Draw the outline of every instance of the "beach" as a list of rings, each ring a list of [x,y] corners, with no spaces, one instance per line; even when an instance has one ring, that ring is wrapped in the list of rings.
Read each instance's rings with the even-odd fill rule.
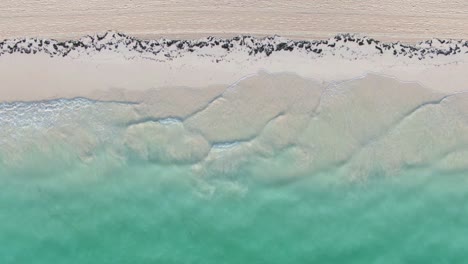
[[[340,34],[325,40],[301,41],[278,37],[261,38],[246,36],[227,38],[208,37],[195,40],[143,40],[114,31],[85,36],[76,40],[62,41],[34,38],[13,39],[0,42],[0,72],[4,73],[0,93],[7,118],[2,119],[5,126],[5,149],[12,151],[20,145],[7,139],[18,123],[24,124],[24,115],[43,104],[47,111],[38,116],[33,115],[31,128],[43,127],[42,121],[47,119],[49,104],[57,108],[57,119],[69,125],[47,128],[46,138],[36,140],[45,144],[38,147],[47,149],[50,138],[67,139],[72,125],[78,132],[73,153],[83,160],[92,159],[96,150],[102,148],[103,139],[79,125],[70,124],[58,114],[72,106],[78,109],[81,102],[94,109],[96,105],[112,108],[102,125],[105,132],[117,124],[117,140],[111,150],[129,151],[144,160],[168,163],[192,164],[195,171],[215,171],[227,161],[234,163],[260,155],[270,155],[297,147],[294,160],[309,160],[299,169],[310,173],[335,166],[343,162],[351,162],[350,168],[363,165],[361,156],[372,152],[387,172],[398,170],[408,165],[407,153],[397,151],[396,156],[387,156],[386,148],[399,145],[414,138],[410,134],[387,141],[386,136],[403,125],[412,132],[421,130],[419,121],[411,121],[418,115],[428,119],[433,107],[450,112],[446,117],[430,121],[438,123],[453,119],[464,122],[467,75],[468,41],[433,39],[411,45],[394,42],[383,42],[372,38],[349,34]],[[413,149],[417,164],[428,163],[454,147],[454,142],[435,146],[426,153]],[[373,171],[373,166],[348,173],[350,178],[366,178]],[[435,129],[426,139],[432,142],[443,142]],[[450,132],[462,143],[463,133],[454,129]],[[26,152],[34,140],[29,143],[22,142]],[[27,102],[32,102],[31,108],[22,108]],[[126,155],[114,154],[126,161]],[[182,138],[185,144],[176,143]],[[235,170],[242,165],[232,165]]]
[[[352,35],[339,35],[325,40],[309,41],[296,41],[281,37],[259,38],[252,37],[218,38],[204,38],[195,40],[179,41],[164,39],[147,41],[110,31],[80,38],[69,42],[49,41],[35,38],[7,40],[1,43],[0,71],[4,73],[0,95],[3,101],[28,101],[63,98],[84,97],[101,100],[123,100],[138,99],[138,94],[153,89],[162,89],[171,92],[171,87],[178,86],[196,88],[211,86],[226,86],[234,83],[247,76],[254,75],[260,72],[275,73],[289,72],[327,84],[360,78],[368,74],[378,74],[396,78],[402,81],[419,83],[429,89],[441,92],[452,93],[466,90],[467,79],[466,74],[468,45],[466,41],[444,40],[433,39],[411,45],[394,42],[382,42],[371,38]],[[31,89],[32,85],[41,87],[41,89]],[[20,78],[27,73],[28,78]]]
[[[7,0],[0,8],[0,30],[0,245],[0,263],[91,263],[393,263],[466,263],[468,156],[468,7],[462,0],[443,4],[432,0],[379,2],[331,1],[127,1],[43,2]]]
[[[382,3],[381,1],[369,0],[358,3],[354,1],[322,0],[317,1],[297,0],[292,2],[278,1],[228,1],[165,1],[135,0],[67,2],[51,1],[42,2],[5,0],[0,8],[0,24],[9,26],[0,27],[0,39],[28,36],[63,39],[77,38],[89,34],[111,30],[117,30],[145,39],[167,38],[194,39],[207,36],[232,37],[241,34],[260,36],[275,35],[298,39],[324,39],[332,37],[338,33],[359,33],[387,41],[399,41],[412,42],[430,39],[434,37],[443,38],[468,39],[468,33],[466,28],[468,8],[465,1],[459,0],[441,3],[433,0],[422,0],[414,1],[400,0]]]

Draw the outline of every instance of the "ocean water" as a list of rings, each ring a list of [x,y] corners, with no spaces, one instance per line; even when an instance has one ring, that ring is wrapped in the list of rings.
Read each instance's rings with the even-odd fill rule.
[[[85,99],[58,100],[41,102],[0,104],[0,263],[339,263],[465,263],[468,259],[468,155],[464,148],[467,141],[467,119],[464,96],[423,102],[401,101],[405,94],[383,98],[400,104],[394,107],[380,101],[385,88],[370,96],[366,88],[357,96],[336,88],[324,97],[316,114],[304,118],[300,112],[267,115],[268,122],[257,137],[239,141],[212,142],[189,120],[139,118],[135,113],[137,106],[121,102],[98,102]],[[343,128],[346,119],[352,119]]]

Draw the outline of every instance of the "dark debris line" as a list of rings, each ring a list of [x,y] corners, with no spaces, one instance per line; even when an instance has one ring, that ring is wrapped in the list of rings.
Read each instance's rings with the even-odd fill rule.
[[[407,45],[399,43],[386,43],[367,37],[360,37],[350,34],[341,34],[327,40],[304,41],[288,40],[274,36],[262,38],[257,38],[250,36],[238,36],[228,39],[209,37],[197,40],[169,40],[165,39],[155,40],[142,40],[120,33],[110,31],[100,35],[87,36],[78,40],[60,41],[36,38],[5,40],[0,42],[0,56],[15,53],[29,54],[44,53],[52,56],[66,56],[73,51],[89,53],[107,50],[117,50],[121,49],[149,55],[157,55],[161,53],[167,58],[181,56],[186,52],[193,52],[201,49],[219,47],[229,53],[235,50],[242,50],[253,56],[269,56],[275,52],[285,51],[290,52],[296,50],[321,56],[325,54],[332,54],[341,48],[349,48],[351,43],[355,43],[354,51],[366,47],[373,47],[376,54],[388,54],[420,59],[431,58],[438,56],[449,56],[462,53],[468,53],[468,41],[456,40],[441,40],[437,39],[429,40],[413,45]]]

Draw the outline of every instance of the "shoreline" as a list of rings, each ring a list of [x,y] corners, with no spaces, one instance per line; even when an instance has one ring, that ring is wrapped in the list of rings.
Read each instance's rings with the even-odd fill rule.
[[[64,144],[72,146],[81,160],[92,160],[92,153],[104,145],[116,144],[116,151],[127,149],[144,159],[188,163],[196,171],[205,168],[223,168],[223,161],[239,160],[246,155],[270,155],[291,148],[294,159],[300,160],[315,157],[309,164],[314,171],[345,163],[365,165],[368,156],[376,152],[390,171],[405,164],[407,154],[411,163],[420,164],[419,157],[427,161],[431,160],[432,147],[422,154],[418,144],[411,148],[404,139],[410,140],[414,137],[423,141],[444,142],[436,152],[443,153],[458,145],[451,138],[460,138],[462,143],[466,142],[466,121],[468,92],[450,94],[433,91],[414,82],[403,82],[395,78],[369,74],[361,78],[326,84],[290,73],[260,74],[248,76],[228,86],[201,87],[196,89],[184,87],[169,87],[125,94],[131,101],[97,101],[76,98],[29,102],[0,103],[0,119],[4,148],[9,152],[19,153],[16,138],[24,138],[20,145],[22,151],[28,151],[29,146],[40,143],[39,148],[47,150],[50,140],[65,140]],[[386,154],[401,149],[409,149],[395,156]],[[108,92],[105,99],[116,95]],[[197,147],[187,149],[187,144]],[[424,140],[420,139],[419,135],[424,135]],[[122,136],[122,140],[113,140]]]

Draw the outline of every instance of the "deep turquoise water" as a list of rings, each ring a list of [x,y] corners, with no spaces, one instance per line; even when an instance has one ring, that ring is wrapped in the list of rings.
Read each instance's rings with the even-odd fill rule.
[[[322,263],[462,263],[468,259],[467,245],[468,221],[468,177],[463,173],[441,174],[422,168],[405,170],[393,178],[371,175],[367,181],[357,182],[342,181],[341,172],[331,170],[319,173],[296,175],[290,180],[273,180],[253,174],[261,165],[250,165],[222,177],[198,180],[187,166],[154,165],[135,161],[124,165],[114,165],[102,160],[91,165],[69,164],[54,170],[55,164],[42,164],[44,169],[26,168],[22,170],[1,170],[0,215],[0,263]],[[273,161],[280,164],[286,160],[279,154]],[[207,192],[208,186],[215,188],[214,192]]]

